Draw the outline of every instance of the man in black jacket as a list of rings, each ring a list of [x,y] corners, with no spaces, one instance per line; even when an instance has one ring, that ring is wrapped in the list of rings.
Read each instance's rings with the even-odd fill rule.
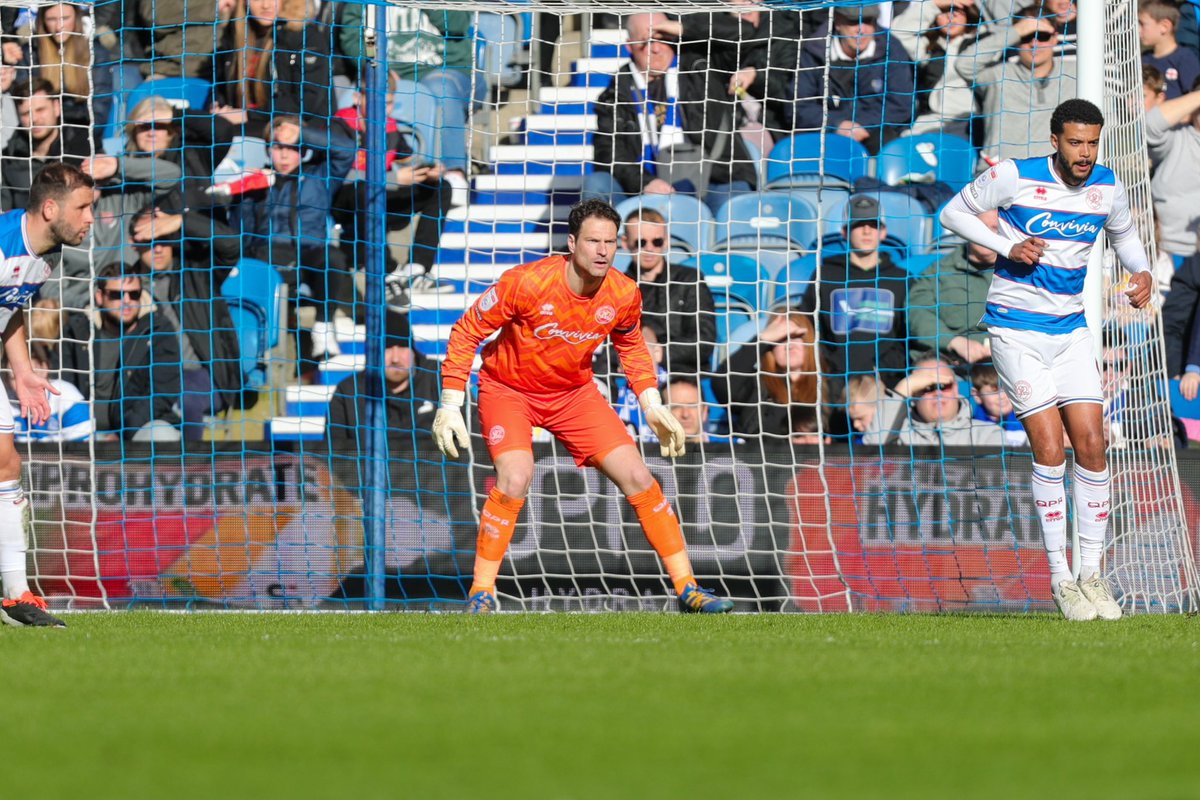
[[[593,137],[595,172],[585,177],[583,196],[609,198],[615,203],[634,193],[667,194],[678,191],[701,195],[701,199],[715,211],[732,195],[754,190],[756,169],[739,135],[733,131],[734,99],[708,71],[681,71],[675,63],[675,44],[660,37],[667,20],[663,14],[636,14],[627,19],[629,62],[596,101],[597,129]],[[695,164],[695,168],[680,167],[681,162]],[[674,163],[668,174],[665,164]]]
[[[153,313],[141,313],[150,302],[143,289],[142,273],[129,273],[121,264],[110,264],[102,268],[96,280],[95,301],[98,316],[95,320],[86,313],[73,314],[67,324],[62,349],[62,377],[76,386],[86,398],[91,394],[89,375],[94,369],[95,393],[92,399],[97,438],[142,441],[179,441],[180,435],[175,408],[180,399],[180,358],[178,332]],[[94,333],[94,349],[88,344]]]
[[[173,215],[151,205],[135,215],[130,225],[130,235],[137,253],[138,264],[149,276],[149,290],[158,314],[177,332],[182,368],[184,439],[202,440],[205,416],[229,407],[240,408],[251,398],[243,397],[242,365],[235,325],[219,289],[239,257],[240,241],[229,227],[199,211],[190,210]]]
[[[12,136],[4,150],[0,172],[0,210],[8,211],[25,207],[34,175],[47,163],[61,161],[77,166],[92,153],[87,129],[74,126],[61,126],[62,111],[61,102],[51,84],[46,79],[35,79],[32,83],[17,92],[17,109],[22,125]]]
[[[407,315],[388,311],[386,318],[384,362],[385,402],[387,413],[387,440],[392,454],[407,454],[411,458],[418,440],[425,441],[431,430],[441,392],[436,365],[427,360],[413,345]],[[327,417],[328,442],[335,454],[356,455],[366,449],[365,437],[371,435],[367,424],[367,379],[364,373],[357,373],[338,383],[330,402]]]
[[[710,360],[716,341],[716,322],[714,301],[706,283],[696,269],[669,263],[667,255],[669,244],[668,227],[663,216],[653,209],[640,209],[626,216],[622,237],[622,245],[635,256],[626,274],[638,282],[642,297],[643,321],[653,326],[665,347],[665,367],[670,374],[695,377],[711,367]]]
[[[847,251],[829,256],[822,262],[818,280],[805,296],[802,307],[805,312],[818,311],[818,341],[830,396],[838,396],[851,375],[877,372],[889,388],[906,376],[908,355],[907,296],[909,275],[906,269],[894,263],[888,252],[879,249],[887,228],[881,220],[879,202],[872,197],[860,194],[850,198],[847,221],[843,231],[849,246]]]

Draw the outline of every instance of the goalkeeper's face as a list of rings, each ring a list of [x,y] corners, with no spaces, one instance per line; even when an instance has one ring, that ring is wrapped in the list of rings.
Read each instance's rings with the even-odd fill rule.
[[[56,242],[72,246],[79,246],[88,235],[93,223],[93,189],[81,187],[72,191],[60,201],[47,201],[53,204],[53,213],[48,226]]]
[[[1077,186],[1088,179],[1094,167],[1099,147],[1102,126],[1071,122],[1063,124],[1063,133],[1056,135],[1052,133],[1051,142],[1055,148],[1058,170],[1066,183]]]
[[[577,235],[568,237],[568,246],[572,254],[572,262],[576,271],[594,279],[600,279],[605,276],[611,265],[617,249],[617,226],[611,221],[598,217],[587,217],[581,224]]]

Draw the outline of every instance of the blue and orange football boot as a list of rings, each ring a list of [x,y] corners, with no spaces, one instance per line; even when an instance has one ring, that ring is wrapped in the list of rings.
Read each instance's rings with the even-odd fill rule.
[[[720,614],[727,613],[733,610],[734,604],[731,600],[719,598],[711,592],[694,584],[688,584],[678,598],[681,611],[687,613]]]

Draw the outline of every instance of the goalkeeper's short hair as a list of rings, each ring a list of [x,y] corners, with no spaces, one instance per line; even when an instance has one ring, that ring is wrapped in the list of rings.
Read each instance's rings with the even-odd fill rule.
[[[572,207],[568,220],[569,233],[573,236],[577,236],[585,219],[596,217],[610,221],[619,229],[621,225],[621,218],[611,204],[599,199],[584,200]]]

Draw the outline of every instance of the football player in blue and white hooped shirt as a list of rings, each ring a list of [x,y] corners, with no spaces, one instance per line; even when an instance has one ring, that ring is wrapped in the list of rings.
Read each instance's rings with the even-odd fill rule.
[[[1092,336],[1085,322],[1082,293],[1087,264],[1096,239],[1103,228],[1121,263],[1132,275],[1127,293],[1133,307],[1145,307],[1155,286],[1151,271],[1131,216],[1124,187],[1111,170],[1095,163],[1104,119],[1099,109],[1088,101],[1073,99],[1060,104],[1052,115],[1050,141],[1056,152],[1046,157],[1004,161],[980,175],[945,206],[941,213],[942,224],[970,241],[997,251],[998,257],[982,322],[988,327],[993,357],[1002,385],[1026,431],[1034,454],[1032,486],[1050,566],[1052,595],[1067,619],[1120,619],[1121,611],[1099,571],[1110,509],[1110,493],[1103,427],[1101,379]],[[1074,504],[1080,540],[1081,572],[1076,583],[1066,560],[1066,527],[1064,427],[1074,450]],[[992,209],[999,209],[999,232],[994,234],[977,216]]]
[[[25,306],[49,276],[50,266],[41,258],[64,244],[78,246],[87,236],[93,223],[93,180],[77,168],[60,162],[46,165],[33,180],[26,209],[10,211],[0,216],[0,331],[21,416],[34,426],[44,423],[51,413],[48,393],[59,394],[44,376],[37,374],[32,367],[25,331]],[[17,626],[66,627],[46,611],[46,602],[29,590],[26,572],[26,543],[23,521],[25,500],[20,482],[21,460],[14,443],[14,419],[7,393],[0,387],[0,578],[3,588],[0,616],[5,623]]]

